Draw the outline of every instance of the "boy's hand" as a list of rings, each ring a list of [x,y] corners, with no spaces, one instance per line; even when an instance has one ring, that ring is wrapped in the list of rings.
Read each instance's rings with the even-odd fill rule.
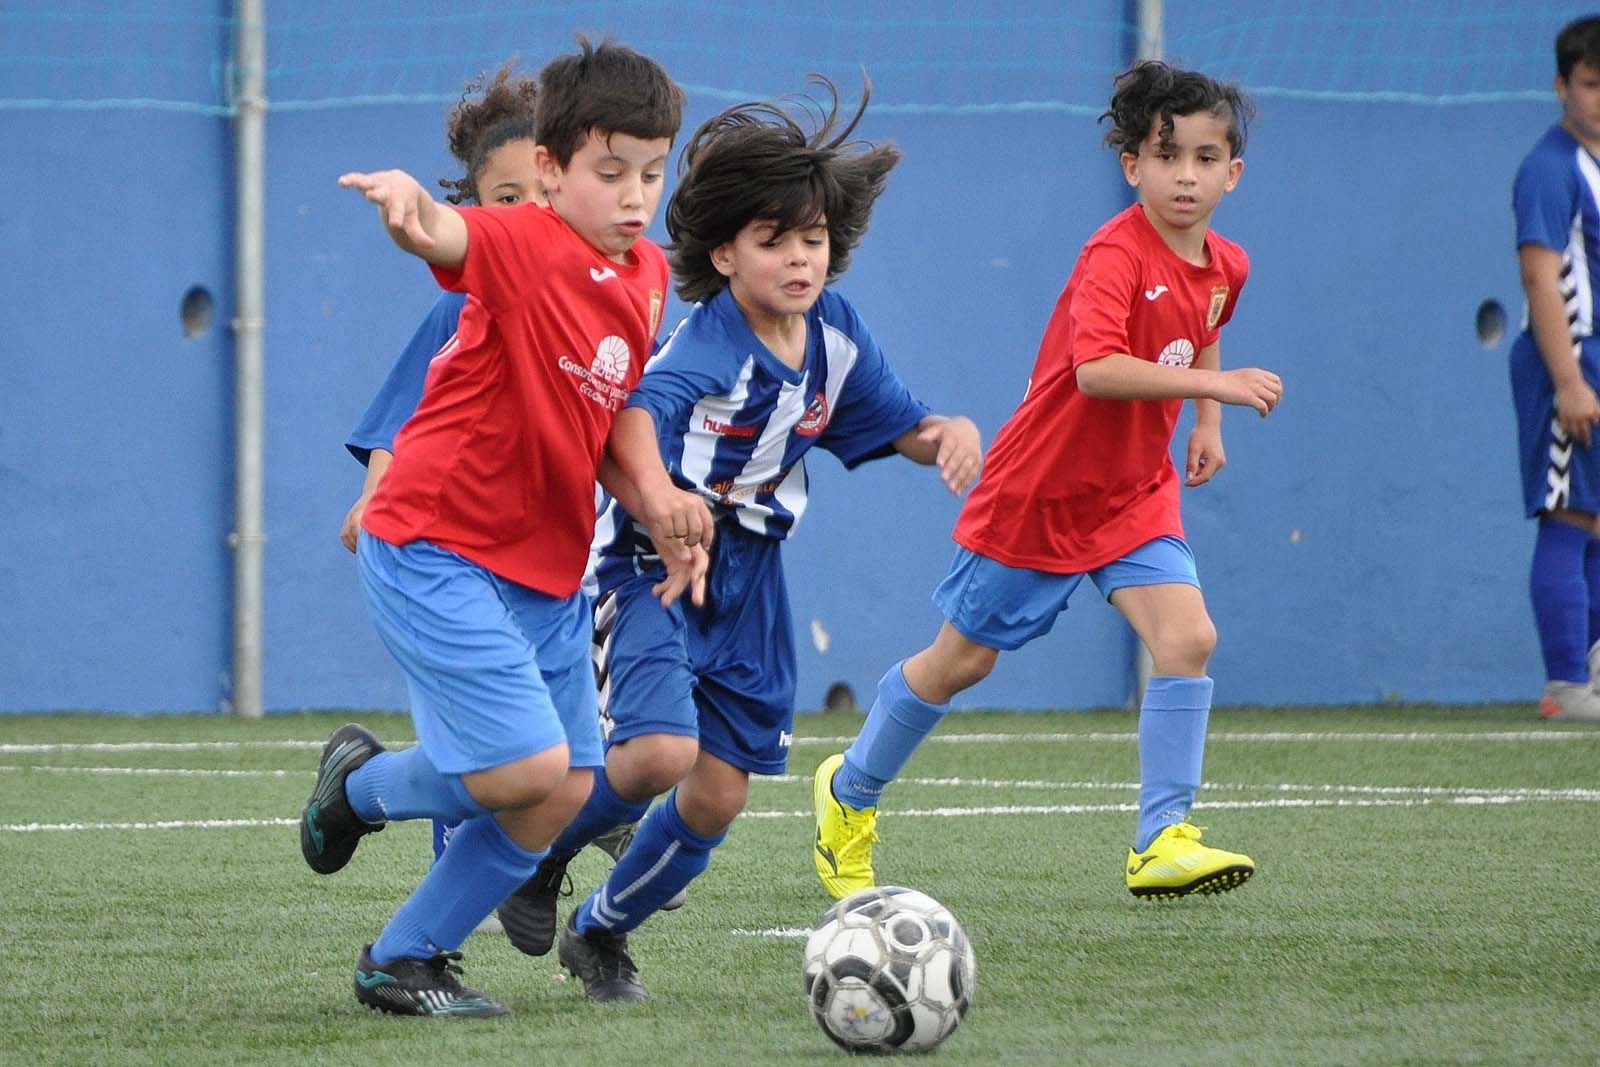
[[[695,493],[674,488],[640,495],[644,513],[639,516],[646,524],[658,552],[665,561],[672,555],[686,560],[690,548],[697,546],[709,548],[713,540],[714,520],[704,499]]]
[[[1264,418],[1275,408],[1281,399],[1283,391],[1281,379],[1274,373],[1258,368],[1243,368],[1218,372],[1218,386],[1211,398],[1223,403],[1250,407]]]
[[[1592,438],[1592,427],[1600,418],[1600,399],[1593,388],[1581,377],[1564,387],[1557,388],[1555,395],[1555,405],[1556,417],[1564,431],[1583,448],[1589,448]]]
[[[969,418],[957,416],[942,420],[921,430],[916,436],[919,441],[936,449],[934,461],[939,468],[941,479],[952,493],[958,495],[970,487],[981,469],[982,455],[981,435],[975,424]]]
[[[1226,460],[1219,427],[1197,425],[1191,432],[1188,441],[1184,484],[1188,487],[1195,487],[1206,484],[1225,466]]]
[[[670,607],[687,588],[690,592],[693,604],[698,607],[704,606],[707,573],[709,568],[709,555],[703,547],[697,545],[687,551],[687,555],[661,554],[667,570],[667,577],[652,587],[652,594],[658,597],[663,608]]]
[[[353,503],[344,519],[340,533],[340,541],[352,554],[357,551],[361,520],[365,509],[370,500],[370,495],[364,493]]]
[[[398,169],[372,173],[350,172],[337,179],[340,186],[357,190],[367,199],[377,205],[384,225],[397,240],[402,234],[409,245],[419,252],[432,249],[435,242],[423,225],[423,213],[433,207],[432,197],[412,176]]]

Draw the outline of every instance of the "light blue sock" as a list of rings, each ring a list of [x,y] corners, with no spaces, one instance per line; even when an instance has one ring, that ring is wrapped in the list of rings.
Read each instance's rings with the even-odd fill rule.
[[[835,775],[832,788],[836,799],[853,809],[876,807],[886,785],[895,779],[920,743],[940,722],[948,710],[948,705],[931,705],[916,696],[905,681],[903,660],[889,669],[879,682],[877,695],[861,730],[844,755],[844,762]]]
[[[402,751],[387,751],[378,754],[347,777],[346,795],[355,813],[369,822],[430,817],[447,821],[457,821],[485,814],[487,810],[471,797],[459,775],[442,773],[435,768],[419,745]]]
[[[1139,718],[1139,749],[1141,784],[1135,850],[1142,853],[1165,827],[1185,821],[1201,781],[1206,731],[1214,684],[1210,677],[1153,676],[1149,679]]]
[[[574,855],[597,837],[621,824],[635,822],[644,816],[650,805],[649,800],[634,802],[621,797],[611,787],[604,768],[595,768],[593,787],[585,804],[552,844],[550,851],[557,855]]]
[[[492,814],[484,814],[464,822],[410,897],[402,904],[371,949],[372,961],[382,964],[399,957],[425,958],[458,948],[480,921],[533,874],[548,851],[528,852],[509,838]]]
[[[576,913],[575,927],[583,933],[600,927],[621,934],[636,928],[708,867],[712,850],[725,839],[726,833],[707,838],[695,833],[684,822],[676,807],[676,788],[646,814],[632,842],[604,883],[587,898]]]

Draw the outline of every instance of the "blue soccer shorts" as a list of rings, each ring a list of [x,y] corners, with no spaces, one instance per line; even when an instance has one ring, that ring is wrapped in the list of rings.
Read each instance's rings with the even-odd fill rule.
[[[567,742],[571,768],[597,767],[604,763],[593,667],[589,657],[592,617],[589,601],[580,593],[560,599],[501,578],[480,565],[423,540],[397,547],[363,531],[358,544],[358,566],[370,613],[381,638],[406,675],[414,724],[424,752],[442,773],[463,774],[493,768]]]
[[[722,523],[714,540],[705,606],[696,608],[687,594],[665,610],[649,590],[665,575],[659,563],[646,564],[630,559],[609,559],[599,572],[600,595],[595,608],[595,662],[600,685],[603,728],[609,745],[656,732],[697,738],[701,749],[736,767],[758,775],[784,772],[792,739],[796,666],[791,617],[781,562],[781,542]]]
[[[947,620],[968,639],[983,646],[1004,651],[1015,650],[1049,631],[1085,574],[1058,574],[1013,567],[960,547],[948,573],[934,593],[934,601]],[[1087,574],[1105,598],[1121,588],[1161,584],[1199,585],[1193,554],[1183,539],[1166,535],[1142,545],[1121,558]]]
[[[1554,386],[1531,335],[1525,330],[1513,344],[1510,359],[1510,376],[1518,429],[1519,462],[1522,478],[1525,514],[1530,517],[1549,511],[1568,509],[1600,514],[1600,433],[1594,436],[1588,449],[1577,444],[1555,423]],[[1585,380],[1600,392],[1600,338],[1588,338],[1582,344],[1579,364]]]

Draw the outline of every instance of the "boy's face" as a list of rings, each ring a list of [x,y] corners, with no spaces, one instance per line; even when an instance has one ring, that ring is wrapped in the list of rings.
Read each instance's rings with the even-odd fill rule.
[[[529,201],[542,206],[547,202],[539,177],[535,143],[530,140],[513,140],[501,145],[489,154],[475,178],[475,185],[481,206],[512,206]]]
[[[620,263],[627,262],[627,254],[633,243],[643,234],[654,215],[662,196],[664,171],[671,143],[669,138],[642,139],[623,133],[606,133],[592,128],[564,168],[559,164],[544,145],[538,146],[539,174],[552,208],[581,236],[608,257]]]
[[[1555,81],[1555,91],[1563,107],[1563,126],[1581,142],[1592,146],[1600,143],[1600,70],[1580,60],[1565,80],[1558,75]]]
[[[1158,121],[1135,154],[1125,153],[1120,157],[1127,182],[1137,190],[1141,201],[1157,222],[1179,232],[1206,225],[1222,195],[1235,187],[1243,168],[1243,160],[1233,157],[1228,135],[1229,123],[1207,111],[1188,115],[1174,115],[1170,139],[1163,139]]]
[[[819,297],[827,275],[831,247],[824,217],[811,224],[776,234],[776,223],[770,219],[756,219],[747,223],[732,240],[712,250],[710,259],[715,269],[728,278],[733,297],[754,327],[757,321],[806,314]]]

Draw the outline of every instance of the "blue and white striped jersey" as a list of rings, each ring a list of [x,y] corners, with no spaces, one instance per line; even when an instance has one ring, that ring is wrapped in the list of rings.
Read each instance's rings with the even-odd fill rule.
[[[1572,337],[1576,341],[1594,334],[1594,284],[1600,276],[1600,162],[1559,124],[1551,127],[1520,164],[1514,183],[1513,199],[1518,247],[1531,243],[1542,245],[1562,254],[1561,290],[1566,301]]]
[[[677,485],[701,492],[719,518],[730,514],[749,533],[781,540],[788,536],[806,509],[808,484],[803,455],[815,445],[833,453],[848,468],[892,452],[892,441],[930,413],[895,374],[856,311],[844,298],[826,289],[807,315],[807,354],[798,371],[778,360],[752,332],[727,288],[709,301],[695,305],[647,365],[626,406],[646,409],[655,421],[662,458]],[[647,550],[628,517],[614,502],[600,520],[595,546],[605,555],[631,555]]]

